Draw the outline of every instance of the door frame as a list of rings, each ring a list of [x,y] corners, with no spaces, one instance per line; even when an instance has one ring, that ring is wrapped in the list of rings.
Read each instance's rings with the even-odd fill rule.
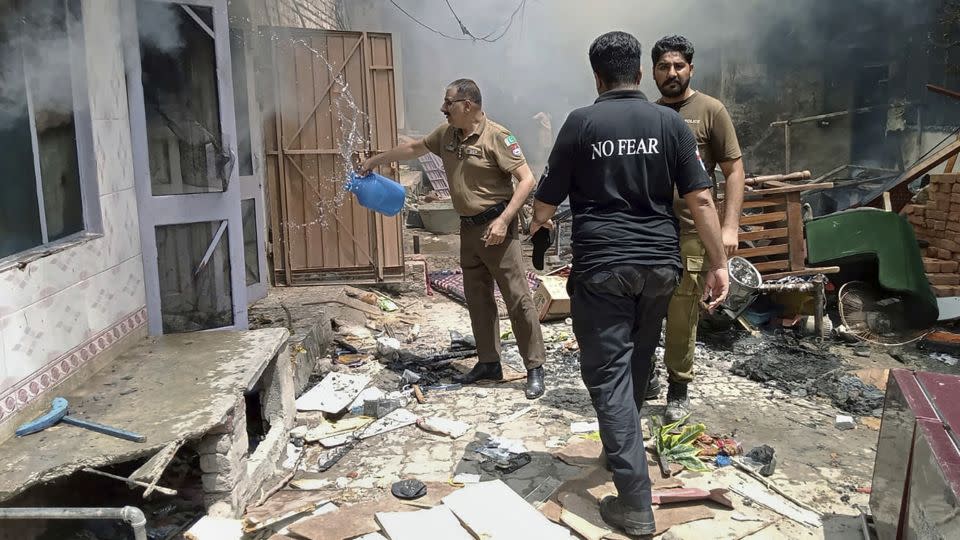
[[[217,221],[228,223],[225,233],[229,248],[230,284],[233,318],[233,325],[216,329],[244,329],[248,327],[247,304],[247,291],[243,258],[242,218],[240,205],[241,186],[238,180],[236,134],[230,56],[230,45],[227,0],[143,0],[163,4],[195,6],[212,8],[214,25],[212,29],[214,41],[222,146],[234,158],[225,192],[166,195],[152,195],[144,95],[141,78],[141,63],[135,1],[123,2],[121,6],[121,25],[130,31],[125,32],[124,54],[133,156],[148,318],[149,335],[163,335],[163,328],[158,263],[158,253],[155,228],[159,226]]]
[[[259,282],[247,285],[247,303],[251,304],[267,296],[269,285],[269,272],[266,259],[267,227],[264,182],[265,175],[264,168],[262,123],[257,91],[255,67],[256,51],[254,36],[255,28],[251,25],[234,25],[229,29],[241,32],[245,60],[244,64],[247,95],[247,116],[249,125],[245,127],[249,131],[252,168],[252,175],[239,175],[239,167],[237,167],[238,178],[240,186],[240,201],[253,199],[255,203],[257,256],[258,258]]]

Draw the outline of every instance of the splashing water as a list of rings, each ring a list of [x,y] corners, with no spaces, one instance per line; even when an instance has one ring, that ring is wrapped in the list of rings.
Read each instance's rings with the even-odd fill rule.
[[[340,136],[337,142],[339,162],[332,173],[324,177],[305,178],[304,185],[313,190],[317,219],[303,223],[283,222],[289,231],[305,229],[316,226],[326,230],[336,219],[336,214],[343,205],[349,201],[351,196],[344,188],[344,184],[350,180],[355,171],[353,156],[361,150],[365,150],[367,141],[363,129],[366,124],[366,115],[358,106],[343,72],[336,69],[321,52],[311,46],[306,40],[290,38],[291,42],[308,50],[316,58],[322,61],[334,83],[329,92],[330,100],[337,118]],[[321,182],[332,184],[334,188],[332,197],[322,194],[319,188]],[[334,92],[334,87],[338,88],[339,92]]]

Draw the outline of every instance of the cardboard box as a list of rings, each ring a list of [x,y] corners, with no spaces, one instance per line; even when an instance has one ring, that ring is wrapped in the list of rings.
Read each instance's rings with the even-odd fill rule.
[[[570,316],[570,300],[566,290],[567,279],[563,277],[553,276],[540,276],[540,283],[533,293],[534,304],[539,314],[539,319],[543,321],[566,318]]]

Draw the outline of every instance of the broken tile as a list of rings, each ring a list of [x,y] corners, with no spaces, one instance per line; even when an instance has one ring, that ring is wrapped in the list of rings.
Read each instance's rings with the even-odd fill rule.
[[[564,528],[552,523],[500,480],[496,480],[468,486],[444,498],[443,502],[477,538],[535,538],[539,540],[568,540],[571,534]]]
[[[296,400],[297,411],[321,411],[332,414],[339,413],[349,405],[370,382],[370,378],[364,375],[357,375],[335,372],[331,372],[317,385],[309,390]]]
[[[359,436],[360,439],[365,439],[404,427],[414,424],[417,419],[417,415],[406,409],[398,409],[393,411],[386,416],[370,424]]]
[[[243,536],[242,521],[237,519],[220,518],[208,516],[204,516],[186,531],[185,536],[186,540],[240,540]]]
[[[466,531],[448,507],[441,505],[430,509],[411,512],[380,512],[376,513],[376,519],[390,540],[421,540],[426,536],[448,540],[474,540],[472,536]]]

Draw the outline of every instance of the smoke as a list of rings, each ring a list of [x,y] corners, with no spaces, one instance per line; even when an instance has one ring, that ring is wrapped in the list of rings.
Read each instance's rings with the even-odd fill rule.
[[[925,54],[924,45],[936,3],[919,0],[796,0],[675,0],[667,3],[632,0],[527,0],[503,38],[492,43],[465,38],[459,22],[475,37],[502,30],[522,0],[449,0],[457,19],[445,3],[437,0],[395,0],[417,23],[386,0],[353,0],[346,2],[350,29],[391,32],[400,58],[406,129],[423,135],[444,121],[439,109],[445,84],[462,76],[476,79],[483,93],[484,107],[491,117],[516,132],[522,144],[537,138],[537,112],[550,113],[554,135],[570,110],[593,103],[597,93],[586,53],[595,37],[612,30],[625,30],[640,39],[644,50],[644,73],[641,88],[651,100],[660,97],[652,77],[651,48],[658,38],[675,33],[688,37],[696,46],[694,88],[724,100],[733,115],[744,147],[778,140],[768,132],[772,120],[848,109],[853,104],[858,70],[872,63],[889,64],[898,84],[891,86],[889,100],[918,97],[923,83],[910,77],[927,77],[908,67],[917,63],[912,53]],[[771,147],[769,153],[782,155],[783,150]],[[423,25],[458,39],[443,37]]]
[[[72,58],[70,51],[76,49],[76,41],[81,34],[75,32],[79,27],[79,3],[58,1],[38,0],[33,2],[19,4],[15,11],[10,1],[0,2],[0,8],[5,15],[0,23],[0,130],[7,130],[23,124],[28,116],[28,93],[32,102],[38,133],[71,122],[74,107],[71,77]]]

